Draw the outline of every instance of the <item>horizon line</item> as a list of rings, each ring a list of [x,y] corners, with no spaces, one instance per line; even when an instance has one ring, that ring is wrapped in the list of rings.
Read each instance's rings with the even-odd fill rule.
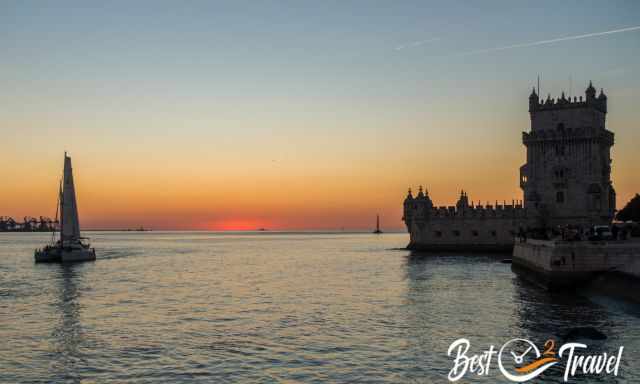
[[[236,230],[230,229],[152,229],[152,228],[141,231],[137,229],[116,229],[94,228],[89,228],[81,230],[84,232],[220,232],[243,233],[314,233],[312,232],[321,233],[369,233],[376,228],[366,229],[334,229],[336,228],[322,229],[254,229],[244,230],[240,229]],[[403,229],[388,229],[383,233],[404,233]]]

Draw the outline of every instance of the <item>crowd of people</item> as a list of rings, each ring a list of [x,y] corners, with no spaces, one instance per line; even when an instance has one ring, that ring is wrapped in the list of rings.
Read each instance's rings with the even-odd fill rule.
[[[632,236],[634,226],[631,224],[621,224],[615,223],[611,225],[599,225],[586,227],[578,225],[567,225],[550,228],[520,228],[518,232],[517,237],[520,242],[526,242],[527,238],[542,240],[546,240],[559,239],[565,241],[582,241],[619,240],[621,241],[626,240]]]

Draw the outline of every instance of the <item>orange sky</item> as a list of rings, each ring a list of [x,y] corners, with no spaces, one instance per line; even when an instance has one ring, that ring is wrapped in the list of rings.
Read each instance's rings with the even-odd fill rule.
[[[138,2],[107,2],[98,7],[84,3],[36,4],[17,1],[2,7],[0,20],[0,136],[2,146],[0,216],[55,215],[56,194],[65,149],[73,160],[82,228],[231,229],[371,229],[379,212],[383,229],[402,229],[402,203],[408,187],[426,186],[437,205],[454,204],[462,187],[476,203],[522,199],[517,176],[526,156],[520,133],[529,129],[528,96],[539,75],[543,94],[581,96],[590,79],[609,96],[608,128],[616,134],[612,167],[619,208],[640,190],[637,166],[640,162],[639,142],[640,48],[639,3],[629,2],[613,7],[599,0],[584,6],[545,0],[530,6],[514,6],[510,2],[475,5],[450,2],[314,3],[291,5],[204,2],[144,5]],[[544,29],[530,20],[545,20]]]
[[[477,122],[472,128],[463,116],[437,122],[425,117],[424,128],[419,121],[402,123],[420,126],[413,141],[395,136],[393,122],[372,122],[372,135],[359,138],[348,138],[348,143],[332,143],[332,139],[311,131],[279,141],[277,149],[261,147],[258,139],[248,138],[217,145],[214,132],[207,141],[197,136],[182,137],[176,134],[159,137],[140,137],[133,134],[126,138],[82,132],[80,144],[70,143],[82,224],[84,228],[134,228],[140,226],[156,229],[248,230],[258,228],[281,229],[368,229],[374,226],[376,213],[380,214],[384,229],[402,229],[402,203],[407,187],[424,184],[437,204],[453,204],[462,186],[474,201],[490,202],[522,198],[517,184],[519,167],[524,159],[524,147],[520,143],[520,130],[511,128],[509,120],[498,119]],[[38,156],[32,155],[1,168],[0,177],[7,181],[0,204],[1,214],[19,217],[26,215],[54,215],[57,183],[62,167],[62,140],[55,137],[28,138],[23,135],[15,135],[12,145],[27,148],[29,141],[38,142]],[[640,189],[633,160],[637,156],[623,134],[617,132],[617,143],[614,149],[613,179],[618,192],[619,205]],[[525,130],[528,118],[525,107],[520,106],[521,112],[517,124]],[[69,131],[57,123],[44,123],[51,125],[51,131]],[[624,131],[632,125],[612,119]],[[489,132],[494,129],[495,135],[480,135],[472,132]]]

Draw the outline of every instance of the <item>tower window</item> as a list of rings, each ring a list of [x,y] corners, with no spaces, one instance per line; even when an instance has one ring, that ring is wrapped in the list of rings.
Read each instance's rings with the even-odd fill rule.
[[[440,231],[436,231],[434,232],[435,236],[436,237],[442,237],[442,232]]]
[[[565,173],[564,169],[560,169],[555,171],[554,170],[555,177],[559,179],[560,179],[564,178],[565,174]]]
[[[558,191],[556,194],[556,202],[559,203],[563,203],[565,198],[564,193],[563,191]]]
[[[480,234],[478,232],[477,230],[473,230],[472,233],[473,236],[476,237]]]
[[[454,236],[459,237],[460,235],[460,231],[456,230],[454,230],[453,233]]]
[[[493,237],[497,237],[497,232],[495,230],[491,230],[490,233],[491,236]]]
[[[588,187],[587,191],[589,195],[589,199],[590,209],[594,210],[598,210],[601,208],[601,204],[602,188],[597,184],[592,184]]]

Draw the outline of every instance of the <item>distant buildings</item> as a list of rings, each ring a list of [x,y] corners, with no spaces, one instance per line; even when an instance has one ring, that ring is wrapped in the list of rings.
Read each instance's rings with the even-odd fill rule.
[[[11,217],[0,216],[0,232],[51,232],[58,226],[58,222],[45,217],[40,216],[38,219],[30,217],[24,217],[22,222],[18,222]]]
[[[556,100],[548,96],[546,100],[541,100],[534,89],[529,97],[529,109],[531,120],[531,130],[523,133],[522,141],[527,150],[527,161],[520,169],[520,186],[524,193],[524,202],[499,203],[482,205],[470,203],[466,193],[462,191],[456,206],[444,207],[435,207],[427,192],[420,189],[415,198],[410,191],[404,202],[404,221],[410,234],[409,248],[435,250],[509,250],[513,247],[514,237],[521,229],[549,227],[568,224],[585,226],[610,223],[614,216],[616,194],[611,181],[611,164],[610,149],[614,143],[614,134],[605,128],[607,108],[607,98],[603,91],[596,96],[596,91],[591,82],[585,92],[585,98],[566,98],[564,93]]]

